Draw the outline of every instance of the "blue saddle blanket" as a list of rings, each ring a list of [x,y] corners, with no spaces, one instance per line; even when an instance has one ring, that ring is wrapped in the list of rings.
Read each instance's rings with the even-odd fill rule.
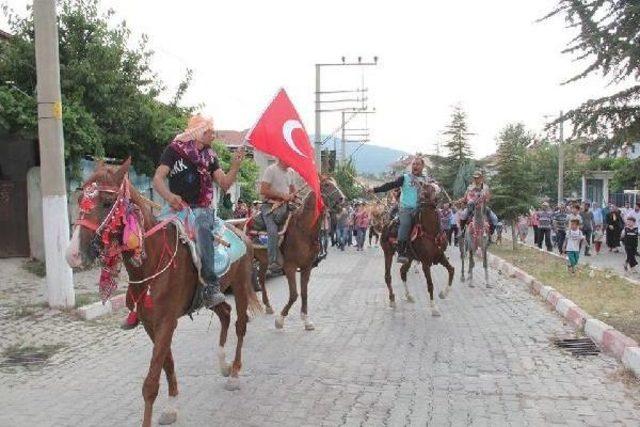
[[[212,232],[212,237],[216,236],[229,244],[229,248],[218,242],[214,242],[214,271],[218,277],[224,276],[229,270],[232,264],[245,255],[247,249],[243,240],[233,231],[226,225],[224,221],[214,214],[214,226]],[[196,243],[195,222],[196,212],[190,208],[185,208],[179,211],[175,211],[166,205],[160,214],[157,219],[161,221],[174,217],[171,222],[174,223],[180,232],[181,239],[186,243],[190,250],[194,263],[200,272],[201,262]]]

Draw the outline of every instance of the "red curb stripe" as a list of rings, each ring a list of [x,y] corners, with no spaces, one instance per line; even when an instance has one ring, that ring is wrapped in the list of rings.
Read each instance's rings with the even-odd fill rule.
[[[553,290],[548,294],[547,298],[547,302],[555,308],[556,305],[558,301],[563,296],[557,291]]]
[[[583,311],[580,307],[576,306],[569,309],[566,315],[566,319],[568,320],[579,329],[583,329],[587,319],[589,317],[587,313]]]
[[[604,332],[603,337],[603,346],[606,351],[614,355],[620,359],[624,353],[625,347],[637,347],[638,343],[634,340],[626,336],[615,329],[611,329]]]

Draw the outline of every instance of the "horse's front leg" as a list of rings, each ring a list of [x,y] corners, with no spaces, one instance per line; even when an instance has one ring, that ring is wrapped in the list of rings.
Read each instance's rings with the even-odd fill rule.
[[[447,297],[451,289],[454,277],[455,271],[454,267],[450,263],[448,259],[443,252],[440,262],[448,271],[448,284],[446,288],[439,293],[439,298],[443,299]]]
[[[432,312],[432,316],[439,317],[441,314],[435,302],[434,297],[434,286],[431,274],[430,267],[429,263],[422,263],[422,268],[427,281],[427,286],[430,302]]]
[[[292,305],[294,304],[298,297],[297,287],[296,280],[296,267],[291,264],[285,264],[284,269],[288,284],[289,288],[289,299],[287,303],[278,316],[277,314],[275,321],[275,325],[277,329],[282,329],[284,325],[284,321]]]
[[[487,256],[489,242],[487,237],[487,239],[484,246],[483,247],[482,256],[483,254],[483,267],[484,271],[485,283],[486,288],[491,288],[494,286],[490,283],[489,279],[488,266],[488,254]]]
[[[400,273],[401,279],[403,283],[405,291],[405,296],[408,302],[410,303],[414,303],[415,301],[414,297],[411,295],[407,284],[407,274],[410,268],[413,261],[411,259],[409,262],[402,265],[400,269]]]
[[[152,419],[153,405],[157,396],[159,388],[159,379],[168,354],[169,354],[173,333],[177,324],[176,318],[167,316],[157,322],[154,329],[154,343],[151,361],[147,375],[143,384],[142,392],[145,403],[143,423],[143,427],[150,427]]]
[[[226,361],[225,346],[228,334],[228,330],[230,325],[231,313],[231,306],[225,302],[214,307],[214,311],[219,318],[221,325],[218,350],[217,355],[221,374],[225,377],[229,376],[231,371],[231,367]]]
[[[468,264],[468,286],[473,288],[475,285],[473,281],[473,270],[475,266],[475,262],[474,253],[475,251],[473,247],[473,244],[471,244],[467,253],[469,257]]]
[[[246,327],[248,320],[247,310],[248,306],[248,302],[247,295],[242,293],[241,289],[247,289],[242,285],[242,281],[240,281],[238,286],[234,290],[237,316],[236,325],[236,329],[237,341],[234,361],[231,367],[230,376],[225,386],[225,390],[232,391],[239,390],[240,388],[239,373],[242,367],[242,350],[244,337],[246,333]]]
[[[314,323],[310,320],[308,313],[308,286],[310,279],[311,269],[310,267],[302,270],[301,273],[301,318],[304,324],[305,330],[310,331],[315,329]]]
[[[388,290],[389,300],[389,304],[391,308],[396,308],[396,304],[395,297],[392,286],[391,269],[391,265],[393,260],[393,256],[394,252],[392,246],[389,246],[387,250],[384,251],[385,265],[385,282]]]

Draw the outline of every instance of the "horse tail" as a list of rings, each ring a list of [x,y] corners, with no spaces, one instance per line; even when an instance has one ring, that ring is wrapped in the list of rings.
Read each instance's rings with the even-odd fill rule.
[[[253,260],[253,247],[251,241],[243,234],[242,238],[247,248],[247,252],[244,256],[248,259],[247,265],[246,280],[244,280],[245,291],[247,298],[247,306],[248,314],[253,317],[264,312],[262,304],[258,298],[253,286],[252,276]]]

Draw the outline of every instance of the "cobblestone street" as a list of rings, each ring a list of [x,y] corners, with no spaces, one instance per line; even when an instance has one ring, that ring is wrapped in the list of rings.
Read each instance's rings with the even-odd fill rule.
[[[526,290],[524,285],[490,271],[494,289],[470,288],[456,280],[448,299],[437,301],[443,317],[433,318],[427,304],[426,285],[422,274],[409,273],[409,285],[417,303],[406,302],[396,266],[393,277],[399,307],[389,308],[383,277],[383,261],[379,248],[365,248],[365,252],[334,252],[313,272],[310,287],[310,314],[317,330],[305,332],[295,304],[283,330],[274,329],[274,316],[263,314],[249,324],[243,355],[242,390],[233,393],[224,390],[215,355],[220,322],[204,311],[194,319],[181,318],[173,343],[180,393],[179,426],[240,425],[266,426],[337,425],[456,425],[622,425],[637,426],[640,422],[640,404],[637,381],[629,379],[614,359],[604,355],[578,359],[555,348],[549,341],[555,336],[569,335],[573,330]],[[4,318],[2,346],[32,337],[41,343],[65,345],[43,368],[0,367],[0,426],[135,426],[141,423],[143,402],[140,391],[152,348],[142,327],[130,333],[118,330],[115,316],[95,322],[79,322],[61,315],[29,320]],[[274,308],[279,311],[288,295],[285,281],[281,276],[268,282]],[[154,414],[156,421],[166,401],[166,383],[163,376]],[[445,270],[440,266],[433,268],[437,292],[445,283]],[[236,339],[231,327],[227,358],[233,354]],[[459,268],[458,253],[450,254],[455,267]]]

